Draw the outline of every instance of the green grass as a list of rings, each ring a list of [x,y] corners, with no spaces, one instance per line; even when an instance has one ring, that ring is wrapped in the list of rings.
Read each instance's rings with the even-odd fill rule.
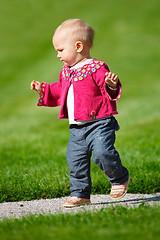
[[[118,1],[101,0],[99,4],[94,0],[75,2],[71,0],[61,3],[50,0],[42,1],[34,0],[30,1],[26,0],[22,1],[18,0],[11,2],[7,0],[1,3],[0,14],[0,28],[1,32],[0,45],[0,77],[1,89],[0,100],[1,104],[0,113],[0,202],[9,201],[26,200],[57,197],[69,195],[69,188],[68,169],[66,161],[66,150],[69,137],[67,120],[57,120],[59,108],[41,108],[36,106],[38,96],[30,90],[30,83],[32,79],[49,82],[57,81],[62,65],[57,58],[51,41],[54,30],[59,23],[68,18],[77,17],[89,23],[96,31],[95,45],[92,50],[92,56],[105,61],[109,65],[110,70],[118,74],[123,84],[123,96],[118,102],[119,115],[117,116],[121,129],[117,134],[116,146],[121,156],[123,164],[130,170],[131,182],[129,188],[129,193],[152,193],[160,191],[159,171],[160,167],[160,150],[159,146],[160,138],[158,131],[160,127],[159,96],[160,87],[159,74],[160,39],[159,30],[160,25],[159,16],[160,4],[158,0],[149,1],[139,0],[131,2],[126,0]],[[92,162],[91,167],[92,186],[92,194],[109,192],[110,185],[105,175]]]
[[[32,216],[20,219],[12,220],[5,220],[2,222],[0,222],[0,232],[1,240],[7,240],[11,239],[13,240],[32,239],[36,240],[51,239],[61,240],[76,239],[76,240],[83,239],[100,239],[136,240],[134,239],[141,240],[141,239],[152,240],[154,239],[159,240],[160,238],[160,222],[159,218],[160,212],[160,208],[155,206],[151,208],[142,204],[138,208],[128,209],[121,207],[110,207],[107,209],[102,209],[101,211],[92,213],[80,213],[72,215],[68,214],[52,215],[42,216]]]

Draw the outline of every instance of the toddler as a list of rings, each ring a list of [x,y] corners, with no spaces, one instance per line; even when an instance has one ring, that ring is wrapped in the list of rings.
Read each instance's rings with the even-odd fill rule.
[[[58,119],[68,118],[70,126],[70,137],[67,150],[67,163],[69,167],[69,174],[71,195],[63,204],[64,207],[72,207],[90,203],[91,186],[90,169],[90,158],[93,153],[93,160],[107,176],[112,186],[110,194],[111,198],[116,200],[121,198],[126,194],[129,182],[129,174],[127,169],[122,165],[120,157],[114,146],[115,140],[115,132],[120,128],[114,116],[116,114],[118,114],[116,106],[116,100],[120,98],[121,94],[121,84],[118,76],[110,72],[108,67],[105,62],[90,57],[90,50],[93,44],[94,32],[92,28],[86,23],[79,19],[69,19],[61,24],[55,31],[53,37],[53,43],[54,47],[57,52],[57,56],[64,64],[59,76],[59,81],[51,84],[36,81],[32,81],[31,86],[31,90],[36,90],[39,94],[38,106],[42,106],[55,107],[61,105]]]

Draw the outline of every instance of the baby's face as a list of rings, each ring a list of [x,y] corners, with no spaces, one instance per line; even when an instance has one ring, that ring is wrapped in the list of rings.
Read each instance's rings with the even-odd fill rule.
[[[78,55],[76,45],[76,43],[68,33],[68,32],[64,30],[62,31],[58,31],[54,34],[53,39],[53,43],[54,47],[58,54],[57,55],[57,56],[65,65],[70,66],[70,67],[75,65],[78,61]]]

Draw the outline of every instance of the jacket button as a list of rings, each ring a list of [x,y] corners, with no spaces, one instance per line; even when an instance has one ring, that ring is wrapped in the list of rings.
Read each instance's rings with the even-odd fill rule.
[[[97,119],[96,118],[96,111],[92,110],[94,111],[91,111],[90,116],[92,119],[93,120]]]

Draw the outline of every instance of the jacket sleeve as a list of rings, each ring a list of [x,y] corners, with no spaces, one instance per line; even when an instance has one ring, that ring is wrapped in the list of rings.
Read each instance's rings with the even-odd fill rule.
[[[95,81],[99,88],[102,94],[105,95],[106,98],[109,98],[109,100],[114,101],[118,100],[121,96],[122,89],[121,87],[121,83],[119,80],[118,85],[116,90],[113,90],[106,85],[105,80],[105,76],[106,78],[105,73],[108,72],[109,72],[109,70],[108,66],[104,63],[101,67],[95,74],[96,74],[95,79]]]
[[[39,94],[39,98],[37,106],[42,106],[55,107],[60,105],[61,103],[61,77],[60,77],[59,81],[51,84],[42,82],[41,85],[41,93]],[[61,74],[59,75],[61,76]]]

